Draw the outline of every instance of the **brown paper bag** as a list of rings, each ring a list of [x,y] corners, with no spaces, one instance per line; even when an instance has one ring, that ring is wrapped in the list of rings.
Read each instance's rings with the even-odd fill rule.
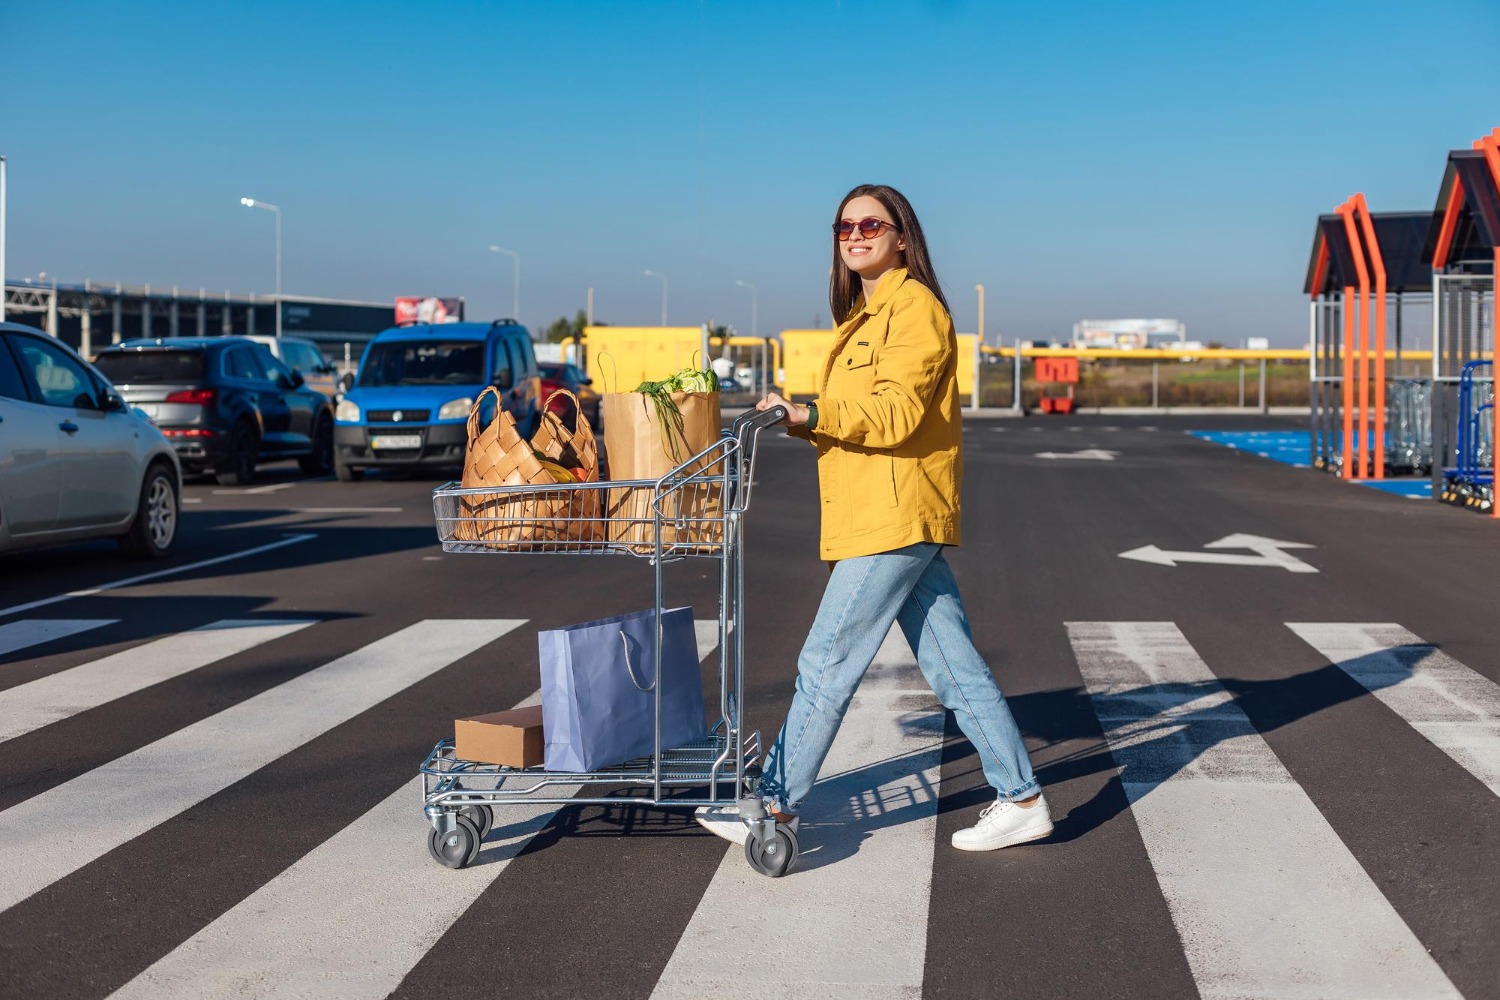
[[[549,547],[544,544],[599,540],[604,534],[599,490],[569,489],[577,480],[561,482],[537,459],[533,447],[552,459],[577,458],[589,481],[598,481],[598,458],[595,440],[586,419],[571,433],[556,415],[544,409],[541,426],[533,444],[523,440],[511,415],[502,408],[497,390],[486,387],[470,410],[465,462],[461,479],[462,487],[534,485],[538,491],[463,496],[451,535],[455,540],[485,542],[501,549],[517,550]],[[495,395],[496,415],[489,425],[480,429],[480,407],[485,395]]]
[[[681,415],[680,423],[673,419],[664,427],[653,398],[641,393],[609,393],[602,396],[605,447],[611,480],[656,480],[680,466],[718,440],[721,432],[719,397],[717,392],[680,393],[670,395]]]

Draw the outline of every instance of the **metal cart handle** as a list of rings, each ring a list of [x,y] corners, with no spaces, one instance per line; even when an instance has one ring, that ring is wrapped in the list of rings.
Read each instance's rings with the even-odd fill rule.
[[[633,684],[643,693],[652,693],[656,686],[654,681],[650,686],[643,686],[637,678],[635,669],[631,662],[628,640],[625,630],[621,630],[620,634],[627,671]]]
[[[742,442],[748,431],[758,431],[781,422],[788,416],[788,409],[780,404],[763,411],[751,410],[743,413],[733,421],[731,428],[731,436]]]

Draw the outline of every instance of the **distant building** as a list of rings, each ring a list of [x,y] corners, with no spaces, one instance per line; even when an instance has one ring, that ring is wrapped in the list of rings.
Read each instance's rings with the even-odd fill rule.
[[[1186,340],[1186,328],[1183,322],[1173,319],[1113,319],[1109,320],[1084,320],[1074,325],[1072,347],[1083,349],[1135,349],[1185,345]]]

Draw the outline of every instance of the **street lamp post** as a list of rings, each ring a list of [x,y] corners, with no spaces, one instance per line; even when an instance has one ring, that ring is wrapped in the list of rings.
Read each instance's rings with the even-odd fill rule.
[[[666,275],[647,269],[643,272],[645,276],[656,277],[660,279],[662,283],[662,299],[661,324],[664,328],[667,324],[668,312],[668,278]]]
[[[0,154],[0,322],[5,321],[5,248],[6,226],[6,158]]]
[[[736,280],[736,285],[750,289],[752,299],[751,334],[752,338],[758,337],[758,319],[757,315],[758,295],[758,290],[756,285],[742,280]]]
[[[489,245],[489,251],[508,255],[513,258],[514,265],[513,280],[513,317],[516,322],[520,322],[519,296],[520,284],[519,276],[521,260],[518,252],[495,245]]]
[[[978,309],[976,335],[974,355],[974,379],[971,402],[971,409],[977,411],[980,407],[981,398],[980,385],[983,358],[982,347],[984,340],[984,286],[982,283],[975,286],[978,298]]]
[[[275,295],[276,307],[275,328],[278,339],[282,334],[282,219],[281,210],[278,206],[248,197],[242,197],[239,203],[248,208],[257,208],[273,212],[275,217]]]

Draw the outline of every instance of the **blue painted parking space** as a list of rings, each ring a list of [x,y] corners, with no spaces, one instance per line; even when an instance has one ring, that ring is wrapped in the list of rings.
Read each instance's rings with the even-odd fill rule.
[[[1197,430],[1187,432],[1192,436],[1222,446],[1252,454],[1298,468],[1310,468],[1311,436],[1310,431],[1225,431]],[[1416,499],[1431,499],[1431,480],[1412,478],[1398,478],[1378,481],[1360,481],[1356,484],[1396,495]]]

